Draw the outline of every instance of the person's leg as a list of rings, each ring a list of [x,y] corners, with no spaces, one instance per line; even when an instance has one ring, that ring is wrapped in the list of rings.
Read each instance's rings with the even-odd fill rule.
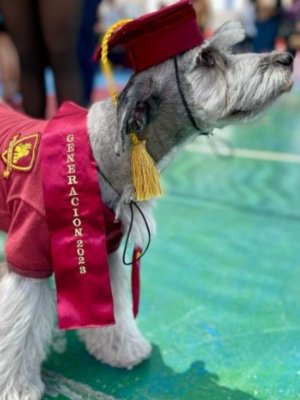
[[[63,101],[71,100],[79,104],[83,104],[83,88],[82,81],[77,54],[77,45],[82,13],[83,0],[39,0],[39,8],[42,31],[43,31],[43,37],[46,48],[48,59],[53,70],[55,79],[57,94],[57,98],[59,106]]]
[[[94,74],[96,69],[95,64],[93,60],[93,56],[97,43],[97,37],[94,31],[94,27],[96,22],[97,14],[97,9],[99,4],[101,0],[85,0],[78,44],[78,52],[80,65],[83,79],[84,91],[84,95],[85,103],[89,104],[91,97],[93,82]]]
[[[35,0],[1,0],[1,4],[5,25],[13,40],[19,53],[21,66],[21,90],[23,97],[24,107],[24,111],[28,114],[34,117],[44,117],[46,99],[44,77],[44,58],[40,31]]]

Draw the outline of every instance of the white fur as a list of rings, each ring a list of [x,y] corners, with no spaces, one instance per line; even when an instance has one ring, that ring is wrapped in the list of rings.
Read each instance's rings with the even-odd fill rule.
[[[133,222],[132,229],[130,235],[130,241],[136,245],[142,247],[147,243],[148,237],[148,233],[145,222],[141,214],[137,208],[132,204],[133,218]],[[154,201],[146,201],[144,202],[139,202],[138,206],[144,217],[147,223],[152,237],[156,232],[156,224],[153,215],[153,211]],[[122,221],[122,223],[125,228],[125,235],[127,234],[132,216],[130,206],[121,202],[120,202],[117,209],[116,214],[118,218]]]
[[[44,390],[44,386],[40,377],[40,372],[41,364],[46,355],[47,348],[50,343],[54,312],[54,306],[53,297],[49,288],[47,280],[35,280],[21,277],[11,272],[7,272],[2,278],[0,282],[0,400],[39,400]]]
[[[79,335],[81,339],[85,342],[87,349],[95,358],[114,367],[125,367],[129,369],[138,364],[151,355],[151,345],[142,335],[139,330],[134,319],[132,309],[132,304],[128,296],[129,291],[128,278],[125,271],[125,267],[122,262],[120,251],[109,256],[110,271],[114,303],[114,308],[116,321],[116,325],[97,329],[92,329],[82,330]]]

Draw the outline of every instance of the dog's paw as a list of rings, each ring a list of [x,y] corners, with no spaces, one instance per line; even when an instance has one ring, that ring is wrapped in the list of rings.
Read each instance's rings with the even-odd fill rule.
[[[88,352],[96,358],[96,359],[113,367],[132,369],[134,367],[150,357],[152,349],[151,345],[141,334],[136,328],[133,332],[125,332],[117,326],[112,326],[114,327],[102,328],[95,330],[90,330],[82,331],[80,334],[81,339],[85,342]]]
[[[7,390],[3,389],[1,394],[0,395],[0,400],[41,400],[42,396],[44,392],[44,386],[42,382],[41,381],[37,383],[39,384],[34,385],[30,384],[19,384],[17,383],[12,387],[8,389]]]

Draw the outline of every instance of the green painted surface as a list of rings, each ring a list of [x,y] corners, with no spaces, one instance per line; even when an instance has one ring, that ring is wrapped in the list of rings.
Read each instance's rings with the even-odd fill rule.
[[[142,302],[139,323],[144,333],[154,345],[154,353],[150,360],[131,371],[116,370],[100,364],[88,355],[74,333],[55,335],[54,344],[43,371],[49,390],[44,400],[110,399],[147,400],[300,400],[300,267],[299,263],[300,213],[300,164],[272,162],[238,158],[227,159],[185,151],[172,165],[163,177],[168,195],[159,201],[155,212],[158,220],[158,233],[143,263],[143,281]],[[293,93],[279,101],[260,121],[248,126],[239,127],[223,132],[235,147],[277,152],[299,153],[300,147],[299,111],[300,95]]]

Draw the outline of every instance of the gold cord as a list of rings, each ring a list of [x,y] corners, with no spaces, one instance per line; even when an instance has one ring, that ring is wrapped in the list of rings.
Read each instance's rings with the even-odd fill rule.
[[[162,194],[162,190],[160,184],[159,173],[154,161],[146,149],[145,142],[139,140],[136,133],[132,132],[130,135],[132,144],[131,159],[132,179],[135,190],[135,199],[138,201],[142,201],[149,200]],[[113,76],[112,68],[108,59],[109,41],[114,32],[133,20],[129,19],[124,19],[111,26],[105,34],[101,44],[102,49],[100,66],[102,64],[102,70],[108,85],[108,89],[113,101],[114,105],[117,106],[118,100],[118,96]]]
[[[109,41],[114,32],[119,29],[123,26],[132,21],[131,19],[123,19],[111,26],[105,34],[101,44],[102,50],[100,63],[102,66],[103,73],[107,81],[109,91],[114,103],[116,107],[118,102],[118,97],[116,87],[114,82],[112,69],[108,57],[109,45]]]

